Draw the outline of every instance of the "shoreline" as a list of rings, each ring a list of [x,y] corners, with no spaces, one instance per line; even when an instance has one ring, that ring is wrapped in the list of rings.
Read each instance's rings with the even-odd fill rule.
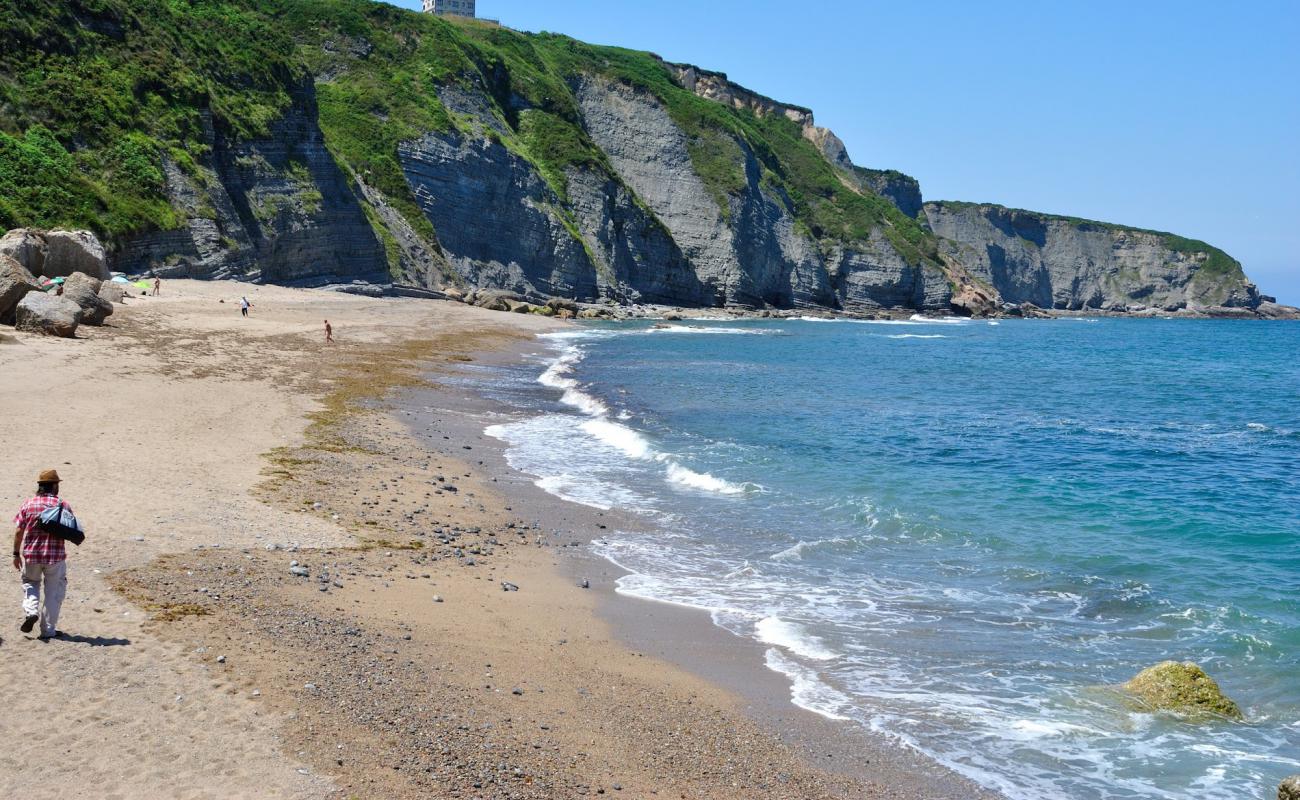
[[[961,798],[995,800],[1003,795],[982,787],[926,755],[894,739],[797,706],[792,699],[789,678],[768,668],[764,660],[767,645],[733,634],[714,624],[707,611],[619,593],[615,581],[627,573],[622,567],[585,547],[560,550],[566,556],[556,565],[573,585],[589,580],[598,616],[610,625],[615,638],[629,648],[672,664],[721,688],[740,699],[745,714],[775,734],[811,765],[889,790],[889,797],[941,800]],[[506,485],[511,496],[524,497],[544,530],[564,530],[564,539],[589,545],[607,527],[653,535],[656,527],[637,515],[598,509],[552,495],[535,485],[533,478],[511,467],[506,459],[507,444],[484,433],[489,418],[518,411],[460,387],[406,389],[397,404],[403,412],[436,404],[443,417],[441,431],[454,431],[451,439],[470,442],[481,460],[487,454],[487,472]],[[503,368],[531,361],[545,347],[535,340],[522,342],[492,354],[476,353],[476,363]],[[548,352],[533,373],[538,375],[555,354]]]
[[[510,483],[527,479],[500,468],[478,428],[428,420],[420,447],[389,391],[423,386],[429,356],[455,371],[505,357],[559,323],[418,300],[380,300],[274,287],[255,288],[255,313],[242,322],[229,301],[244,285],[170,281],[162,298],[133,298],[108,325],[70,341],[19,335],[0,355],[15,381],[4,394],[16,414],[41,419],[41,399],[16,390],[52,370],[63,402],[60,425],[19,431],[11,443],[23,457],[4,467],[13,503],[26,485],[26,461],[50,462],[69,472],[65,493],[93,534],[72,557],[69,597],[60,626],[70,637],[43,646],[24,636],[3,636],[0,674],[17,683],[34,669],[54,681],[43,695],[23,694],[0,727],[17,746],[0,760],[0,791],[35,797],[62,796],[90,782],[108,797],[562,797],[591,795],[785,798],[970,797],[964,783],[928,765],[917,771],[900,748],[880,750],[865,778],[842,769],[853,749],[827,760],[821,731],[805,719],[806,739],[779,736],[792,712],[784,688],[770,695],[784,710],[764,719],[758,704],[700,670],[684,669],[670,656],[686,616],[713,648],[744,645],[696,614],[666,617],[664,609],[612,593],[613,567],[574,546],[558,521],[577,528],[581,508]],[[49,723],[62,730],[64,771],[33,789],[32,772]],[[664,634],[663,641],[629,638],[608,608],[621,609]],[[339,349],[319,343],[321,316],[333,320]],[[740,676],[780,681],[757,661]],[[572,571],[592,573],[595,592],[576,587]],[[558,525],[533,528],[553,512]]]

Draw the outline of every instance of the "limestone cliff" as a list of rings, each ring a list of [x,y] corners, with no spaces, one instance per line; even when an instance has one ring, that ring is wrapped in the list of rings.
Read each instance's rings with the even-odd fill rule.
[[[1173,235],[984,204],[954,203],[925,203],[924,212],[944,251],[961,264],[977,279],[994,288],[1004,302],[1018,305],[1028,303],[1045,309],[1127,311],[1223,308],[1254,309],[1262,300],[1255,286],[1246,279],[1240,264],[1212,246]]]
[[[918,181],[898,171],[856,166],[838,135],[816,124],[812,110],[765,97],[715,72],[620,48],[598,47],[553,34],[525,34],[482,22],[446,20],[363,0],[227,0],[219,15],[167,0],[70,0],[40,12],[24,5],[0,21],[0,226],[93,228],[109,244],[112,267],[126,272],[322,284],[380,283],[495,288],[530,296],[676,305],[994,313],[1027,303],[1050,309],[1250,311],[1268,304],[1229,256],[1208,245],[1170,235],[990,206],[924,202]]]

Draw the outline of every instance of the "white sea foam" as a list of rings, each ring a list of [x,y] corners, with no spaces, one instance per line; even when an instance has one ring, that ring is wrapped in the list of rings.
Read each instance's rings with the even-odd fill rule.
[[[830,660],[836,658],[838,654],[828,649],[821,639],[811,634],[799,624],[787,621],[775,616],[769,616],[758,621],[754,627],[756,638],[763,643],[783,648],[797,655],[814,660]]]
[[[972,320],[961,317],[928,317],[918,314],[910,316],[908,320],[915,323],[934,324],[969,324]]]
[[[628,456],[638,460],[652,458],[653,451],[648,441],[637,432],[626,426],[602,417],[597,417],[586,422],[581,426],[584,431],[609,446],[616,448]]]
[[[781,329],[763,328],[756,328],[752,329],[712,326],[699,326],[669,325],[649,329],[648,333],[665,334],[711,334],[734,335],[769,335],[782,333]]]
[[[707,473],[696,472],[673,461],[669,461],[667,468],[667,480],[671,483],[694,489],[729,495],[745,494],[747,490],[746,486],[735,484]]]
[[[768,668],[786,676],[791,682],[791,700],[794,705],[833,720],[846,720],[851,719],[843,713],[851,708],[851,703],[848,697],[827,684],[812,670],[792,660],[775,648],[769,648],[765,655],[765,661]]]
[[[893,335],[889,335],[885,338],[894,339],[947,339],[947,336],[940,334],[895,334]]]
[[[640,512],[652,510],[650,501],[623,487],[607,482],[594,479],[588,475],[575,476],[566,474],[543,477],[535,481],[535,485],[552,495],[568,501],[607,511],[616,507]]]

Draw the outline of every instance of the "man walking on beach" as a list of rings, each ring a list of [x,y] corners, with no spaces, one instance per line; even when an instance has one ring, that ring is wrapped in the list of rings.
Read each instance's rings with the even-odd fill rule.
[[[155,277],[153,285],[153,296],[158,296],[160,292],[161,282],[161,278]]]
[[[327,344],[333,344],[334,342],[332,331],[332,327],[328,320],[324,320],[325,336],[325,340]]]
[[[41,530],[39,524],[40,513],[63,503],[58,497],[60,480],[57,470],[47,470],[39,474],[36,495],[24,503],[14,519],[15,528],[13,555],[13,567],[20,571],[24,590],[23,608],[25,616],[20,628],[23,633],[30,633],[39,619],[40,625],[39,639],[47,640],[58,635],[57,622],[66,591],[66,553],[64,540]]]

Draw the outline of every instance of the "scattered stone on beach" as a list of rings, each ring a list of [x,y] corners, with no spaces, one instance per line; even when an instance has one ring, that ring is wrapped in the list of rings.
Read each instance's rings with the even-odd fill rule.
[[[0,324],[13,324],[17,305],[29,292],[38,292],[42,290],[35,276],[20,261],[0,252]]]
[[[1241,720],[1244,716],[1237,704],[1226,696],[1215,681],[1197,664],[1189,662],[1166,661],[1144,670],[1121,688],[1154,709],[1194,714],[1211,714]]]
[[[519,592],[519,586],[511,582],[504,581],[500,583],[504,592]]]
[[[1278,788],[1278,800],[1300,800],[1300,775],[1293,775],[1283,780]]]
[[[439,595],[434,595],[432,599],[434,603],[443,603],[444,599]]]
[[[107,265],[105,249],[96,235],[88,231],[75,231],[57,230],[45,233],[44,238],[47,248],[42,271],[44,277],[67,277],[79,272],[101,280],[111,278]]]
[[[29,292],[19,302],[15,311],[15,323],[18,330],[66,338],[74,338],[82,317],[82,309],[74,302],[66,298],[41,292]]]
[[[82,310],[82,324],[100,326],[114,311],[112,303],[100,297],[103,281],[77,271],[64,282],[64,297],[76,303]]]
[[[293,575],[300,577],[310,577],[310,571],[307,567],[295,564],[289,567],[289,572]]]
[[[590,583],[588,579],[584,578],[578,583],[579,587],[583,589],[590,589]]]

